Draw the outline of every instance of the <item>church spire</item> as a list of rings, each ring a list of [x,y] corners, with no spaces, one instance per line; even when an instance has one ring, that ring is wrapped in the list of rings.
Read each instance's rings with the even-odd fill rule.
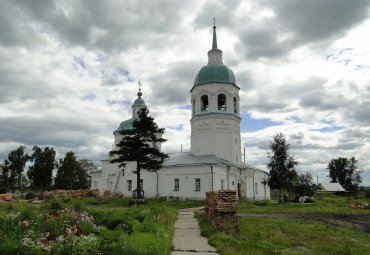
[[[216,30],[216,20],[217,19],[213,18],[214,22],[213,31],[213,35],[212,48],[208,53],[208,65],[221,65],[223,64],[222,59],[222,51],[218,49],[217,43]]]
[[[218,49],[217,44],[216,29],[216,20],[214,16],[213,21],[214,19],[213,34],[213,39],[212,46],[212,50],[214,49]]]

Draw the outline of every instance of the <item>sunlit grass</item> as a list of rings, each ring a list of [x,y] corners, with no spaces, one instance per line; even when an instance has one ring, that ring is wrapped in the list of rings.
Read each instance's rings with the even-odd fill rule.
[[[283,213],[296,214],[370,214],[370,210],[355,210],[349,207],[349,204],[355,204],[356,202],[361,204],[368,203],[370,204],[370,199],[355,199],[352,197],[339,197],[332,195],[327,195],[323,196],[316,196],[314,203],[310,204],[290,203],[279,203],[271,201],[248,202],[240,201],[238,204],[238,213],[263,214]]]
[[[323,223],[315,221],[291,220],[241,217],[240,222],[239,233],[235,235],[226,234],[217,230],[206,221],[204,214],[195,214],[200,223],[202,235],[204,235],[208,238],[211,245],[215,246],[220,254],[318,254],[367,254],[370,249],[370,235],[362,231],[349,229],[344,227],[329,227]]]

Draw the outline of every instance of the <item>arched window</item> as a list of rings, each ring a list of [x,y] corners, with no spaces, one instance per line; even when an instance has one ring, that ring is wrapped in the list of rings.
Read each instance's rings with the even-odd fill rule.
[[[237,100],[235,96],[233,100],[234,108],[234,113],[237,113]]]
[[[201,98],[201,111],[208,111],[209,108],[208,97],[207,95],[202,95]]]
[[[193,101],[193,114],[195,114],[195,98]]]
[[[223,94],[219,94],[218,97],[218,110],[226,111],[226,96]]]

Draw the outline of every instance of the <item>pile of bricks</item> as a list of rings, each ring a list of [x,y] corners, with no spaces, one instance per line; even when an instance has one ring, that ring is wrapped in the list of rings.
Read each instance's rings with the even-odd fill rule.
[[[206,202],[205,210],[206,216],[209,222],[217,228],[222,231],[229,233],[234,233],[238,231],[239,227],[237,211],[237,207],[236,192],[235,190],[221,190],[219,191],[212,191],[206,192],[206,198],[205,202]]]
[[[91,190],[89,189],[82,189],[78,190],[62,190],[44,191],[43,193],[43,197],[44,199],[55,198],[61,198],[64,196],[69,195],[75,198],[75,199],[79,199],[83,197],[99,197],[100,193],[100,190],[98,189]]]

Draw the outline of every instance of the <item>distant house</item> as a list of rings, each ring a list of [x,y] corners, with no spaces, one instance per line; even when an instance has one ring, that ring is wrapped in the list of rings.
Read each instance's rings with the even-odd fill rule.
[[[321,183],[319,186],[320,189],[315,193],[320,194],[334,194],[341,195],[346,193],[347,191],[338,183]]]

